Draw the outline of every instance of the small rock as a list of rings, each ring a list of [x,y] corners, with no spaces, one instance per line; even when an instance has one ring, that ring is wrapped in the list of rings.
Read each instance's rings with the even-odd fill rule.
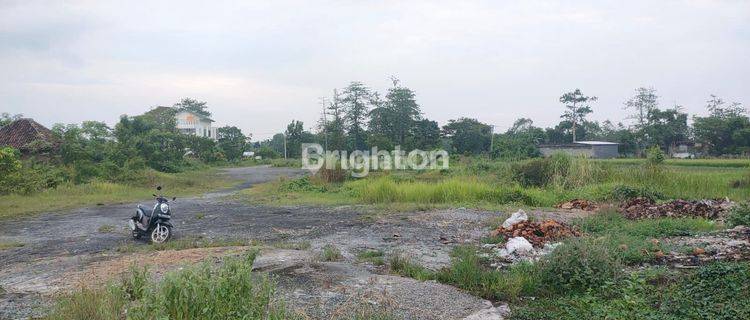
[[[527,221],[528,217],[526,213],[521,209],[518,210],[518,211],[514,213],[507,219],[503,222],[502,227],[506,229],[510,228],[514,225],[518,223]]]

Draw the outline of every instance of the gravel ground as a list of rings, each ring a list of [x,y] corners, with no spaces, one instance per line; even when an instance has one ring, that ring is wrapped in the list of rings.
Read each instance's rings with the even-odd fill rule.
[[[355,256],[358,251],[366,249],[379,249],[389,254],[395,251],[404,252],[428,267],[437,268],[449,264],[449,253],[453,246],[466,242],[476,242],[483,234],[487,221],[501,214],[468,210],[451,210],[394,214],[368,223],[370,216],[354,207],[275,207],[251,205],[226,196],[244,188],[284,176],[298,176],[304,173],[297,169],[262,167],[225,169],[224,174],[246,181],[237,187],[192,198],[178,199],[172,205],[174,213],[175,238],[194,237],[259,240],[268,244],[285,241],[310,241],[310,250],[265,250],[258,261],[257,269],[269,271],[278,276],[281,293],[290,300],[290,304],[315,318],[326,319],[337,312],[341,302],[360,301],[368,297],[385,301],[398,313],[409,319],[460,319],[471,316],[475,319],[497,319],[505,309],[493,307],[489,302],[469,295],[449,286],[388,275],[372,266],[357,262]],[[7,220],[0,224],[0,241],[22,242],[25,246],[0,251],[0,285],[4,291],[0,296],[0,319],[23,319],[44,314],[53,296],[79,284],[77,279],[92,278],[105,281],[94,274],[115,275],[133,260],[155,263],[166,269],[174,267],[177,263],[159,264],[166,257],[192,264],[202,258],[224,254],[221,250],[200,250],[176,253],[122,253],[115,250],[123,245],[148,245],[130,238],[125,226],[137,203],[99,206],[36,215],[23,219]],[[330,243],[340,248],[346,258],[339,262],[316,262],[320,247]],[[113,232],[99,232],[101,226],[114,226]],[[146,199],[140,203],[149,204],[151,200]]]

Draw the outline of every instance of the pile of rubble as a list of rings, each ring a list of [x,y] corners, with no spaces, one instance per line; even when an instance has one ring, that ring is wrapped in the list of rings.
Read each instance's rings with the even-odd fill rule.
[[[542,247],[545,243],[554,241],[573,236],[580,236],[580,232],[569,226],[554,220],[545,220],[541,222],[529,221],[521,221],[507,227],[501,226],[491,232],[491,236],[495,237],[499,235],[503,235],[507,239],[518,237],[523,237],[535,247]]]
[[[700,217],[710,219],[718,219],[722,213],[732,206],[732,202],[727,199],[689,201],[680,199],[661,204],[656,204],[655,201],[647,198],[635,198],[625,202],[620,206],[619,211],[626,217],[630,219],[652,218],[665,217]]]
[[[527,215],[522,209],[517,212],[512,214],[510,218],[506,219],[502,225],[491,232],[491,236],[496,237],[501,235],[508,239],[504,244],[490,244],[485,246],[492,248],[496,256],[506,262],[512,262],[522,260],[535,260],[539,257],[552,251],[559,243],[552,243],[565,237],[576,236],[581,236],[580,232],[569,226],[553,220],[547,220],[540,222],[529,221]]]
[[[591,211],[595,211],[599,209],[598,205],[594,202],[584,199],[575,199],[555,205],[556,208],[570,210],[577,209],[575,210]]]

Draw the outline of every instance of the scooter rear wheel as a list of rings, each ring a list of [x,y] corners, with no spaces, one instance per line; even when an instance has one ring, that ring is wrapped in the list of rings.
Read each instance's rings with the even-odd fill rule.
[[[151,232],[150,239],[152,243],[163,243],[167,241],[171,238],[171,227],[164,225],[158,224]]]

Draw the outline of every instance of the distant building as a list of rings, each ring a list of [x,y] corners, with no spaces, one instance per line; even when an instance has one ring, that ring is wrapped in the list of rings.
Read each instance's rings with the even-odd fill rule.
[[[178,111],[176,114],[176,124],[177,128],[181,133],[195,135],[212,139],[217,141],[217,133],[216,128],[212,127],[213,120],[208,117],[188,111]]]
[[[618,143],[599,141],[578,141],[573,143],[563,144],[553,144],[539,145],[540,152],[546,157],[558,152],[566,153],[575,156],[582,155],[591,158],[603,159],[610,158],[615,158],[619,156]]]
[[[60,140],[52,131],[30,118],[22,118],[12,122],[9,124],[0,128],[0,147],[9,146],[19,150],[22,155],[41,155],[55,151],[59,148]]]
[[[697,154],[697,150],[700,146],[700,144],[696,144],[692,142],[688,141],[679,141],[681,142],[676,142],[671,145],[668,150],[669,156],[673,158],[686,159],[692,158],[696,158]]]

